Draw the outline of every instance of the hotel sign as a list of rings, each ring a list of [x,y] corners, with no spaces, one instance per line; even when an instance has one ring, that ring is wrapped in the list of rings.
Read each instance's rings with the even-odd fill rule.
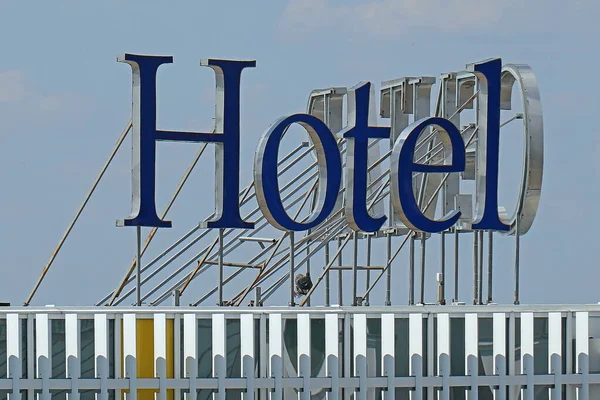
[[[415,196],[413,181],[416,173],[450,176],[467,173],[469,164],[465,137],[452,117],[436,112],[434,116],[421,116],[405,126],[399,134],[393,134],[391,127],[373,125],[369,113],[371,99],[371,84],[366,81],[348,90],[348,125],[340,132],[333,132],[324,121],[313,115],[302,113],[278,118],[264,133],[257,147],[254,160],[254,179],[259,208],[272,226],[285,231],[304,231],[320,225],[334,212],[343,179],[346,183],[344,213],[348,226],[355,231],[374,232],[382,228],[389,215],[373,216],[367,206],[368,184],[368,149],[370,140],[393,140],[390,167],[390,192],[392,208],[396,218],[409,229],[432,233],[448,230],[462,218],[459,207],[445,207],[443,216],[437,219],[420,205]],[[441,99],[456,104],[461,97],[461,77],[467,77],[477,101],[476,114],[477,126],[472,133],[477,135],[473,178],[476,184],[475,207],[469,227],[474,230],[513,232],[518,221],[520,235],[530,228],[537,210],[542,180],[543,158],[543,132],[541,106],[535,76],[529,67],[524,65],[502,65],[501,59],[490,59],[468,65],[462,75],[447,75],[443,82],[445,94],[452,93],[456,97]],[[208,228],[253,228],[253,223],[242,219],[239,206],[240,172],[240,97],[241,77],[244,69],[255,67],[255,61],[240,61],[213,59],[202,60],[201,65],[213,69],[216,79],[216,123],[214,132],[189,132],[161,130],[156,127],[156,77],[158,68],[173,61],[172,57],[125,54],[117,60],[130,64],[133,72],[133,106],[132,213],[122,224],[127,226],[171,227],[171,222],[159,218],[156,211],[155,194],[156,146],[160,141],[177,141],[215,143],[216,152],[215,218],[205,223]],[[318,187],[315,207],[309,217],[301,222],[295,220],[287,213],[280,196],[277,168],[279,146],[285,132],[291,124],[298,124],[306,130],[314,147],[318,166]],[[498,188],[501,109],[511,109],[511,94],[515,83],[519,86],[523,104],[524,134],[524,160],[520,193],[516,210],[511,218],[499,213]],[[436,133],[444,154],[438,164],[420,162],[416,156],[419,151],[421,136]],[[346,141],[345,170],[339,145],[340,138]]]

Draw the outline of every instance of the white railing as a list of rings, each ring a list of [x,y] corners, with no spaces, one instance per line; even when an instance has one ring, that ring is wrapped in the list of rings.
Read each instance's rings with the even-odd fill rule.
[[[88,308],[0,308],[0,397],[40,399],[64,398],[66,392],[72,400],[94,395],[100,400],[120,399],[124,392],[129,400],[156,398],[160,400],[187,398],[193,400],[203,398],[298,399],[488,399],[600,399],[600,338],[600,306],[417,306],[413,307],[253,308]]]

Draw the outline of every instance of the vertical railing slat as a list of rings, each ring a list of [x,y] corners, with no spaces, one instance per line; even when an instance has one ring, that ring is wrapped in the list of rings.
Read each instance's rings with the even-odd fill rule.
[[[172,364],[174,372],[174,379],[179,380],[181,377],[182,365],[184,365],[184,361],[182,359],[181,335],[182,333],[181,321],[182,321],[180,313],[175,313],[173,320],[173,357]],[[181,389],[177,388],[178,389],[174,389],[174,399],[181,400]]]
[[[274,390],[271,397],[271,400],[283,400],[283,390],[282,386],[283,368],[282,347],[283,349],[282,336],[282,319],[281,314],[277,313],[269,314],[269,370],[270,374],[274,379]]]
[[[427,318],[427,376],[435,376],[434,364],[435,356],[436,356],[434,346],[435,339],[434,334],[434,313],[428,313]],[[427,398],[431,400],[434,396],[434,387],[428,384],[427,389]]]
[[[299,400],[310,400],[311,394],[311,387],[310,383],[311,373],[311,342],[310,315],[306,313],[297,314],[297,337],[298,377],[303,378],[303,387],[299,392]]]
[[[507,390],[506,381],[506,370],[507,366],[506,353],[506,313],[493,313],[493,370],[495,375],[498,376],[498,387],[494,392],[494,400],[506,400],[506,394]]]
[[[37,373],[37,377],[42,379],[41,400],[50,400],[49,381],[52,375],[51,360],[50,323],[48,316],[48,314],[40,313],[36,315],[36,332],[35,336],[36,340],[36,353]]]
[[[184,327],[184,341],[183,345],[184,355],[184,377],[189,378],[189,386],[188,393],[185,394],[188,400],[196,400],[197,396],[197,382],[196,380],[198,376],[197,351],[197,347],[198,335],[196,315],[191,313],[187,313],[183,315]]]
[[[112,356],[115,361],[114,363],[114,378],[123,378],[123,367],[121,362],[122,358],[122,313],[115,313],[113,321],[113,329],[114,327],[113,338],[114,349]],[[114,393],[116,399],[122,399],[122,389],[115,389]]]
[[[415,387],[410,398],[413,400],[423,400],[423,384],[422,380],[423,374],[423,318],[422,314],[411,313],[409,316],[409,360],[411,376],[415,377]]]
[[[574,324],[573,320],[574,315],[572,311],[567,312],[566,329],[566,350],[565,354],[566,360],[566,373],[571,374],[575,373],[573,362],[574,356],[573,358],[574,350],[573,346],[574,334]],[[576,389],[575,385],[570,385],[566,385],[566,400],[575,400],[576,396]]]
[[[325,314],[325,357],[327,376],[331,378],[331,389],[327,394],[327,400],[338,400],[340,396],[339,383],[339,318],[338,314]]]
[[[559,312],[551,312],[548,316],[548,363],[549,373],[554,375],[555,383],[554,387],[550,389],[551,400],[562,400],[562,386],[561,382],[562,374],[562,314]]]
[[[128,313],[123,315],[123,353],[125,369],[125,377],[129,379],[129,387],[128,400],[137,400],[137,343],[136,320],[136,314],[132,313]]]
[[[523,400],[534,400],[534,382],[533,378],[534,374],[534,316],[532,312],[521,313],[521,360],[522,374],[527,375],[527,386],[523,388]]]
[[[167,400],[167,390],[166,386],[167,372],[167,340],[166,335],[167,331],[166,320],[166,314],[162,313],[156,313],[154,316],[154,363],[155,377],[159,378],[159,390],[156,397],[156,400]]]
[[[255,339],[254,314],[242,314],[240,318],[240,333],[241,341],[240,346],[242,370],[242,376],[246,378],[247,389],[243,394],[243,400],[254,400],[255,396],[255,386],[254,382],[255,370],[255,362],[254,345]]]
[[[391,313],[386,313],[381,315],[381,327],[382,337],[381,341],[382,363],[382,367],[383,375],[387,377],[387,390],[384,391],[385,400],[395,400],[395,384],[394,380],[395,376],[395,315]]]
[[[465,316],[465,367],[466,375],[470,376],[471,380],[471,386],[467,389],[468,399],[471,400],[478,400],[478,369],[479,365],[478,354],[478,315],[475,313],[467,313]]]
[[[9,395],[9,400],[21,400],[20,389],[20,379],[22,375],[21,344],[21,322],[17,313],[9,313],[7,316],[7,329],[6,333],[7,347],[7,376],[12,379],[12,391]]]
[[[578,400],[589,400],[589,316],[588,312],[576,312],[576,361],[577,373],[582,375],[582,383],[579,392]]]
[[[348,378],[352,376],[351,365],[351,357],[349,356],[351,353],[351,313],[343,313],[343,329],[344,333],[343,338],[343,352],[344,356],[340,358],[341,363],[342,361],[343,375],[344,378]],[[351,400],[354,391],[349,388],[342,387],[343,400]]]
[[[450,360],[450,318],[448,313],[441,313],[437,315],[437,347],[438,369],[438,375],[443,377],[442,386],[439,396],[439,400],[450,400],[450,391],[449,380],[451,363]]]
[[[266,314],[262,313],[261,312],[260,317],[259,326],[260,344],[259,367],[259,376],[262,378],[268,378],[267,370],[268,372],[268,359],[267,336],[267,321]],[[258,390],[260,400],[267,400],[267,390],[263,389]]]
[[[367,398],[368,379],[367,372],[367,321],[366,314],[354,314],[354,375],[359,378],[359,386],[355,392],[355,399],[360,400],[366,400]]]
[[[96,376],[100,381],[100,392],[97,400],[108,400],[108,384],[107,382],[109,374],[108,351],[108,323],[106,314],[94,314],[94,343],[95,365]]]
[[[26,321],[27,331],[26,342],[27,352],[26,377],[29,379],[35,379],[35,365],[36,365],[34,349],[35,347],[35,337],[33,333],[34,332],[35,316],[34,312],[27,315],[27,323]],[[27,400],[38,400],[35,394],[35,389],[27,389]]]
[[[514,312],[510,312],[509,317],[508,340],[509,344],[508,365],[509,376],[514,376],[517,374],[516,367],[516,320]],[[516,400],[520,390],[518,385],[509,385],[508,390],[509,400]]]
[[[80,342],[80,332],[78,316],[79,315],[72,313],[65,315],[65,347],[66,377],[71,379],[71,393],[67,394],[70,400],[79,400],[78,380],[80,376],[80,358],[79,354]]]
[[[227,358],[226,339],[226,322],[224,314],[212,314],[212,343],[213,365],[213,374],[218,380],[218,388],[213,399],[220,400],[225,400],[226,396],[225,385],[225,381],[227,374],[227,366],[226,362]]]

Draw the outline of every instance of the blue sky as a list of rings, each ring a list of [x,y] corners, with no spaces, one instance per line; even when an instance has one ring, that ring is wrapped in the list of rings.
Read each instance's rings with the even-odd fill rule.
[[[308,93],[316,87],[351,86],[362,80],[375,83],[403,76],[431,75],[462,69],[468,63],[497,56],[507,63],[525,63],[534,67],[541,90],[545,129],[545,165],[541,204],[533,228],[522,240],[522,303],[594,303],[600,301],[597,288],[600,277],[597,254],[600,130],[594,120],[600,111],[599,84],[597,77],[600,3],[593,1],[520,1],[456,0],[342,1],[310,0],[255,2],[231,1],[160,2],[136,1],[78,2],[74,1],[30,3],[0,0],[0,34],[3,39],[0,68],[0,205],[4,221],[0,236],[1,261],[0,299],[20,304],[27,296],[55,246],[131,114],[131,74],[129,66],[115,62],[122,52],[174,55],[174,65],[160,67],[158,125],[166,129],[209,130],[214,112],[214,78],[210,69],[199,67],[200,58],[257,59],[257,68],[244,72],[242,99],[242,182],[249,181],[254,149],[262,132],[279,116],[304,111]],[[130,208],[130,154],[128,141],[106,176],[34,300],[34,304],[91,304],[114,287],[134,253],[135,230],[115,227],[115,220],[127,216]],[[173,213],[174,229],[160,234],[155,252],[212,212],[212,160],[209,156],[192,177]],[[159,150],[158,202],[164,204],[196,149],[185,144],[167,144]],[[495,262],[497,301],[510,303],[512,294],[512,240],[499,239]],[[405,262],[394,271],[394,304],[405,304]],[[520,149],[507,147],[501,158],[509,170],[521,165]],[[464,301],[470,299],[470,257],[465,253],[462,286]]]

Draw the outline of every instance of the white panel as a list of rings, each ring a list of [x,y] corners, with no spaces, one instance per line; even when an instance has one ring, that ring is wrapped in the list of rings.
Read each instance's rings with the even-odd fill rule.
[[[49,390],[49,380],[52,374],[50,350],[50,331],[48,314],[36,314],[36,351],[37,373],[37,377],[42,379],[41,400],[50,400],[51,398]]]
[[[196,314],[187,313],[183,315],[184,327],[184,341],[183,345],[184,357],[184,377],[189,378],[189,391],[185,395],[187,400],[195,400],[197,396],[196,384],[197,372],[197,326]]]
[[[533,378],[534,370],[534,317],[533,313],[521,313],[521,357],[522,373],[527,375],[527,387],[523,387],[523,396],[524,400],[534,400],[534,382]]]
[[[125,377],[135,377],[136,369],[131,367],[135,367],[135,363],[127,362],[136,359],[136,314],[124,314],[123,321],[124,332],[123,333],[123,353],[125,364]],[[127,357],[131,357],[129,361]]]
[[[162,313],[154,314],[154,349],[155,371],[155,376],[159,377],[164,374],[166,377],[166,363],[165,366],[165,371],[160,371],[158,367],[161,359],[165,361],[167,357],[166,332],[166,314]]]
[[[38,364],[37,373],[38,378],[48,377],[50,372],[49,370],[50,364],[49,362],[50,358],[50,335],[48,314],[36,314],[35,323],[36,321],[36,356]]]
[[[494,398],[497,400],[506,400],[506,367],[507,363],[506,356],[506,313],[493,313],[493,370],[495,374],[499,376],[499,388],[494,391]]]
[[[551,397],[552,400],[562,400],[562,387],[561,383],[562,369],[562,316],[560,312],[553,312],[548,314],[548,354],[549,358],[548,362],[549,370],[548,372],[555,375],[555,387],[550,389]]]
[[[120,361],[122,357],[122,314],[115,314],[113,322],[114,322],[114,337],[119,339],[113,341],[114,345],[112,357],[118,361],[114,363],[114,368],[115,376],[119,378],[123,377],[122,363]],[[121,389],[115,389],[115,399],[121,399],[123,398]]]
[[[35,344],[34,328],[35,322],[35,313],[30,313],[27,315],[26,330],[27,333],[26,338],[27,341],[26,346],[27,351],[26,356],[26,367],[25,376],[29,379],[35,379],[35,359],[36,357],[34,352]],[[31,400],[35,398],[35,390],[30,388],[27,391],[27,399]]]
[[[130,390],[127,394],[129,400],[137,400],[137,369],[136,348],[137,344],[136,337],[136,314],[131,313],[129,314],[124,314],[123,319],[123,353],[125,369],[125,377],[129,378]]]
[[[468,399],[471,400],[478,400],[478,318],[476,313],[467,313],[465,316],[465,366],[466,374],[471,377],[471,387],[467,389]]]
[[[433,313],[429,313],[426,320],[427,322],[427,342],[426,346],[427,352],[427,369],[426,376],[434,376],[436,372],[434,366],[436,356],[434,346],[435,342],[434,329],[434,320]],[[431,400],[434,396],[434,387],[429,385],[427,388],[427,398]]]
[[[450,396],[450,389],[448,377],[450,376],[450,318],[448,313],[441,313],[437,315],[437,339],[438,375],[443,377],[442,389],[439,393],[439,400],[449,400]]]
[[[582,374],[583,382],[579,390],[578,400],[589,400],[589,317],[588,312],[576,312],[576,363],[577,373]]]
[[[310,382],[311,370],[311,364],[310,360],[311,354],[310,315],[305,313],[297,314],[297,330],[298,368],[298,376],[303,378],[303,390],[299,392],[299,398],[302,400],[310,400],[311,392]]]
[[[409,367],[412,376],[416,378],[415,390],[411,392],[411,400],[422,400],[423,396],[423,391],[422,374],[423,370],[422,366],[423,360],[423,327],[422,314],[409,314]]]
[[[339,319],[338,314],[325,314],[325,351],[327,375],[332,378],[331,391],[327,393],[327,400],[338,400],[339,396],[339,342],[338,344],[339,336]]]
[[[367,400],[367,340],[367,321],[366,314],[354,314],[354,373],[359,379],[359,385],[358,389],[355,393],[355,398],[359,400]]]
[[[67,378],[71,378],[71,393],[67,393],[68,398],[71,400],[79,400],[78,378],[80,377],[79,338],[79,323],[77,314],[65,314],[65,350],[66,372]]]
[[[240,317],[240,330],[241,344],[240,348],[242,368],[242,376],[247,378],[247,390],[242,395],[244,400],[253,400],[255,396],[254,373],[255,358],[254,351],[255,333],[254,318],[254,314],[242,314]]]
[[[173,357],[172,364],[174,371],[174,379],[181,379],[182,370],[180,365],[185,365],[184,359],[182,351],[182,335],[183,329],[182,325],[183,315],[178,313],[175,313],[173,321],[174,321],[173,340]],[[174,390],[174,399],[181,399],[181,389],[178,388]]]
[[[226,331],[225,314],[212,314],[212,344],[213,366],[213,373],[214,377],[218,378],[218,388],[213,399],[225,400],[225,384],[224,386],[227,371],[226,366],[226,359],[227,355],[226,350]]]
[[[274,377],[275,382],[275,386],[274,390],[271,394],[271,400],[283,400],[282,393],[282,380],[283,372],[282,349],[282,321],[281,314],[269,314],[269,370],[272,377]]]
[[[108,331],[106,314],[94,314],[94,351],[96,360],[95,367],[98,377],[101,377],[103,372],[102,360],[108,360]]]
[[[509,376],[514,376],[520,372],[519,370],[517,373],[516,360],[516,318],[514,312],[510,312],[509,317],[508,340],[509,347],[508,362],[508,366]],[[520,385],[509,385],[509,400],[517,400],[520,393]]]
[[[22,372],[20,353],[21,329],[19,315],[15,313],[11,313],[6,316],[7,324],[6,338],[7,342],[7,369],[8,377],[12,379],[13,390],[9,395],[9,400],[21,400],[20,387],[20,379]]]
[[[108,400],[108,392],[107,388],[108,384],[107,380],[109,375],[108,348],[108,323],[106,314],[94,314],[94,344],[96,377],[100,379],[101,385],[100,393],[97,398],[100,400]]]
[[[166,314],[162,313],[154,314],[154,368],[155,374],[154,376],[159,378],[159,391],[156,395],[156,400],[166,400],[167,393],[166,388],[167,366],[166,362],[167,356],[166,331]]]
[[[395,372],[395,315],[390,313],[387,314],[382,314],[381,319],[381,327],[382,337],[381,341],[382,361],[382,370],[384,376],[388,377],[388,382],[387,391],[384,392],[385,400],[395,400],[395,386],[394,382]]]

